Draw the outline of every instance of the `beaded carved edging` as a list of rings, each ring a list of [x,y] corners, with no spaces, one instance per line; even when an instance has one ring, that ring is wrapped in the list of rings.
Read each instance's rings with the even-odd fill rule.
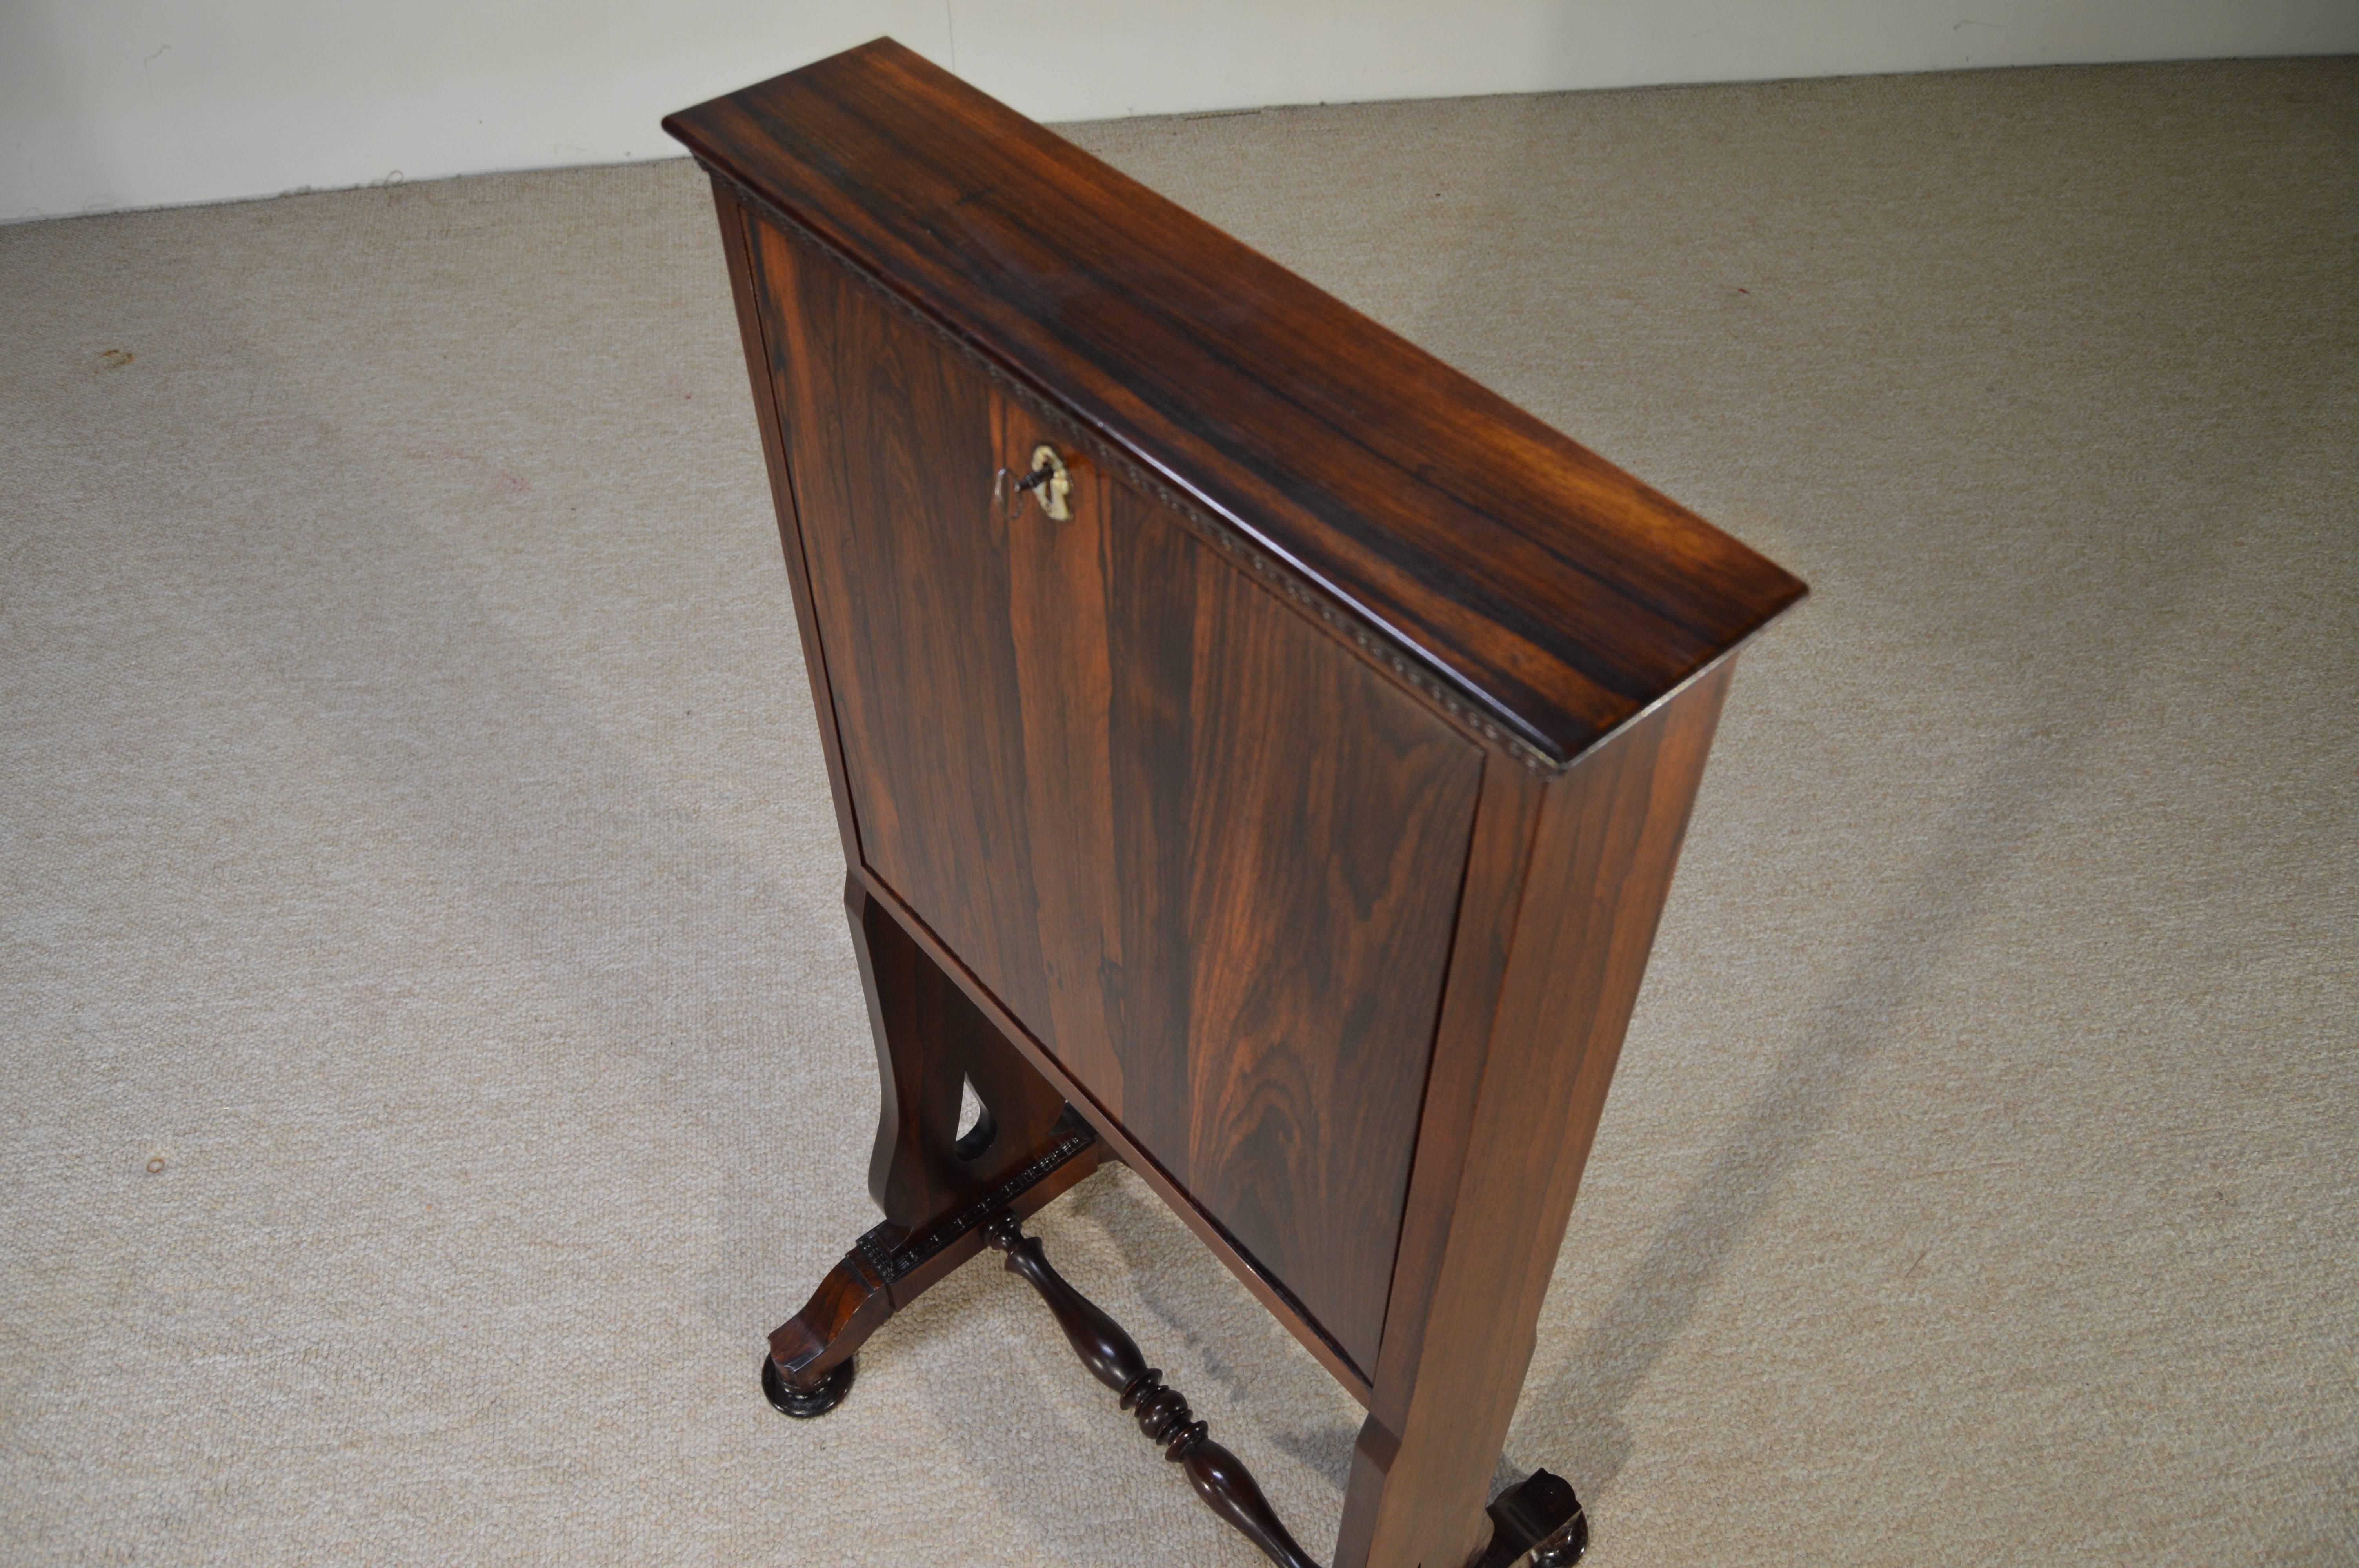
[[[1028,411],[1059,427],[1107,470],[1180,517],[1197,534],[1240,562],[1289,601],[1346,641],[1448,715],[1458,726],[1505,751],[1541,777],[1554,778],[1571,765],[1548,756],[1402,654],[1394,639],[1373,627],[1366,618],[1306,583],[1299,571],[1273,558],[1259,544],[1176,490],[1051,397],[1015,374],[955,330],[898,293],[831,242],[729,174],[699,158],[708,174],[733,192],[740,203],[841,267],[853,280],[902,317],[940,341]]]
[[[890,1236],[897,1227],[884,1222],[860,1236],[853,1249],[882,1283],[889,1285],[1014,1203],[1025,1192],[1095,1142],[1097,1134],[1084,1124],[953,1217],[917,1236],[895,1244]]]

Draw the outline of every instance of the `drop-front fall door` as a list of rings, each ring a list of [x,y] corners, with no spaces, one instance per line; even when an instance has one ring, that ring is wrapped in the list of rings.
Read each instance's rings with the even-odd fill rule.
[[[809,244],[757,222],[752,254],[820,640],[863,860],[1366,1378],[1374,1369],[1484,754],[1141,489],[1086,460],[1024,406]],[[1023,472],[1043,441],[1072,460],[1070,520],[1055,521],[1030,497],[993,499],[997,470]]]

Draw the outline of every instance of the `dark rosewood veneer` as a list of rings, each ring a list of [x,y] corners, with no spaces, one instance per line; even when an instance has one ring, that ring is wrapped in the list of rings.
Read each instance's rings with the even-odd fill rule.
[[[1132,1166],[1365,1408],[1333,1562],[1341,1568],[1569,1563],[1586,1533],[1571,1488],[1543,1470],[1495,1501],[1487,1489],[1530,1356],[1535,1324],[1641,977],[1738,646],[1805,591],[1771,562],[1282,268],[901,48],[881,40],[669,118],[711,173],[847,860],[849,905],[885,1087],[870,1187],[885,1214],[772,1339],[763,1379],[781,1410],[816,1415],[844,1397],[856,1347],[900,1306],[988,1245],[1040,1293],[1077,1350],[1220,1513],[1279,1564],[1309,1563],[1246,1474],[1117,1327],[1060,1277],[1018,1224],[1110,1155]],[[967,1087],[985,1112],[961,1130]]]

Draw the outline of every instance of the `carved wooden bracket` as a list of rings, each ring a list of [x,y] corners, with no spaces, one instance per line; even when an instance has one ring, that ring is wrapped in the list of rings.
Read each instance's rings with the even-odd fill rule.
[[[761,1372],[762,1386],[773,1405],[784,1414],[806,1419],[822,1415],[841,1402],[853,1386],[855,1351],[874,1331],[930,1282],[980,1250],[979,1229],[992,1216],[1030,1212],[1071,1184],[1097,1138],[1089,1125],[1069,1110],[1050,1130],[1053,1140],[1038,1156],[973,1201],[914,1232],[886,1221],[864,1233],[825,1279],[801,1312],[772,1332]]]

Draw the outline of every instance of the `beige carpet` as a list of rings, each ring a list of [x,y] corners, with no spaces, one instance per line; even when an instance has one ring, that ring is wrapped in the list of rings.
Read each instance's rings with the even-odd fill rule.
[[[498,178],[0,229],[0,1559],[11,1563],[1245,1563],[1251,1561],[1082,1375],[1016,1281],[972,1267],[871,1342],[853,1400],[808,1426],[770,1413],[753,1382],[761,1340],[859,1229],[875,1085],[839,896],[842,872],[707,195],[684,164]],[[2359,65],[2347,61],[2011,72],[1335,108],[1082,126],[1078,139],[1533,408],[1809,578],[1816,597],[1747,655],[1555,1287],[1507,1461],[1566,1473],[1591,1504],[1600,1565],[2359,1562]],[[1323,1554],[1357,1411],[1134,1179],[1102,1175],[1042,1217],[1056,1257],[1125,1320]]]

